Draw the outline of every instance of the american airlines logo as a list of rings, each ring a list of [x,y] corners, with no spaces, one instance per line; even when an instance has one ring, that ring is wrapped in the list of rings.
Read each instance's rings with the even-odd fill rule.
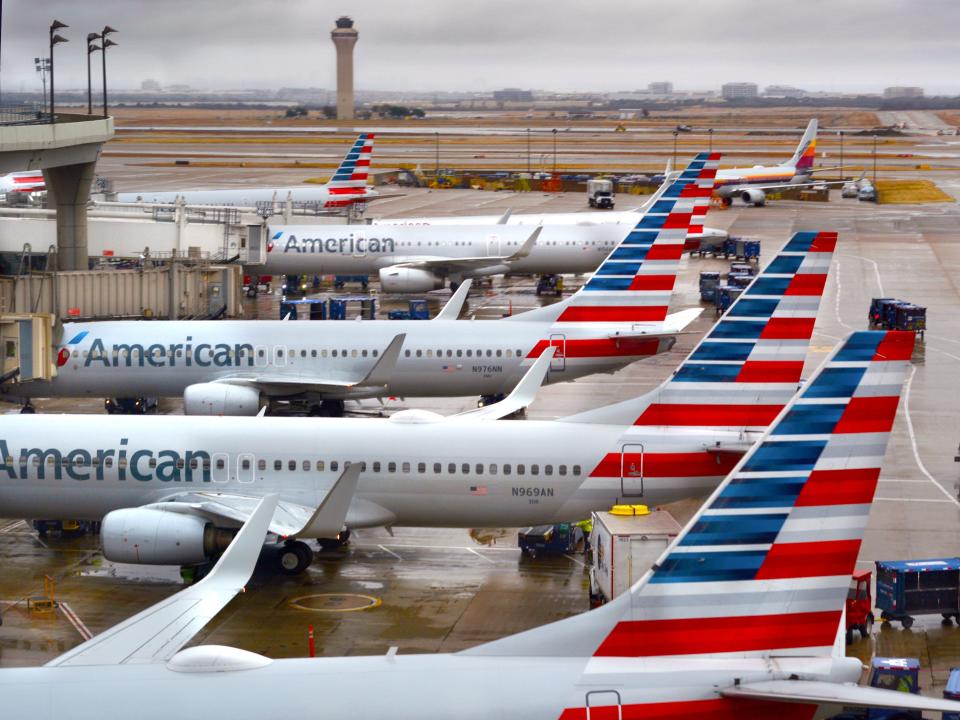
[[[146,345],[134,343],[113,344],[109,352],[101,339],[94,339],[84,360],[83,367],[88,369],[93,363],[98,363],[107,368],[114,367],[193,367],[252,367],[254,363],[254,348],[251,344],[201,343],[194,345],[192,336],[187,336],[185,343],[156,344]],[[58,356],[58,365],[66,364],[66,359],[61,363]]]
[[[352,233],[348,236],[337,238],[300,238],[290,233],[283,247],[283,253],[305,253],[309,254],[326,253],[356,254],[371,253],[391,253],[395,251],[395,242],[394,238],[358,237]],[[271,244],[276,243],[283,234],[282,230],[273,236]]]
[[[38,480],[46,479],[48,475],[57,480],[63,479],[64,475],[75,480],[104,480],[105,470],[116,471],[117,480],[124,481],[130,479],[142,482],[157,480],[164,482],[193,482],[195,478],[205,483],[211,482],[211,458],[208,452],[187,450],[182,453],[175,450],[158,450],[140,449],[130,452],[127,438],[121,438],[118,448],[90,450],[79,448],[64,452],[55,448],[21,448],[17,458],[11,456],[6,441],[0,438],[0,473],[5,473],[10,480],[27,480],[30,468],[34,468]]]

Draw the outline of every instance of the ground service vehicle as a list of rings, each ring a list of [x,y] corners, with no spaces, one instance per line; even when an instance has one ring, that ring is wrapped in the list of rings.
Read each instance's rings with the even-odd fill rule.
[[[862,639],[869,638],[874,620],[871,587],[872,570],[858,570],[853,574],[846,602],[846,639],[847,645],[853,641],[853,630],[858,631]]]
[[[646,506],[640,505],[614,506],[612,512],[593,512],[592,517],[593,530],[591,536],[592,558],[590,569],[590,606],[596,607],[612,600],[629,589],[652,568],[657,559],[676,537],[682,528],[667,511],[658,509],[651,512]]]
[[[872,660],[869,687],[908,693],[915,695],[919,693],[918,673],[919,669],[919,660],[911,658],[883,658],[877,657]],[[894,708],[875,707],[871,708],[846,709],[842,714],[833,716],[832,720],[921,720],[921,712]]]
[[[914,621],[913,615],[940,614],[946,622],[953,618],[960,624],[960,558],[946,558],[906,561],[876,561],[877,577],[877,592],[876,605],[881,611],[881,618],[884,622],[899,621],[904,628],[910,628]]]
[[[587,187],[588,205],[595,208],[614,209],[614,192],[613,181],[608,179],[591,179],[587,181]]]

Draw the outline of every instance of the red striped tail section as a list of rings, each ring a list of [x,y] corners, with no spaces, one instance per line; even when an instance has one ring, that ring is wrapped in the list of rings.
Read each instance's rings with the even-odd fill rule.
[[[370,164],[372,158],[373,146],[375,135],[371,133],[361,133],[326,186],[331,189],[332,194],[342,194],[347,188],[366,188]]]
[[[661,195],[579,291],[569,298],[556,323],[658,323],[665,319],[688,232],[692,224],[700,224],[708,209],[720,154],[700,153]]]
[[[655,657],[688,655],[829,656],[862,539],[915,342],[914,333],[862,331],[849,336],[780,415],[767,434],[741,460],[646,577],[631,590],[631,607],[597,646],[596,657]]]

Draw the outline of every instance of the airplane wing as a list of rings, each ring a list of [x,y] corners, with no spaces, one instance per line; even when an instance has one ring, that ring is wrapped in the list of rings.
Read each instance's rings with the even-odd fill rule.
[[[277,504],[277,495],[268,495],[259,500],[248,519],[210,573],[198,583],[156,604],[49,662],[46,666],[87,666],[166,662],[244,588],[252,573],[260,553],[271,517]]]
[[[334,537],[343,530],[348,508],[355,493],[362,465],[350,464],[343,471],[338,479],[324,497],[319,506],[315,508],[289,501],[279,501],[269,523],[269,532],[285,539],[302,535],[308,537]],[[246,522],[258,504],[260,497],[210,491],[194,491],[171,496],[167,500],[145,506],[157,510],[196,515],[218,521]]]
[[[447,273],[459,272],[480,271],[486,268],[500,268],[527,257],[533,249],[542,230],[542,226],[538,226],[518,250],[510,255],[500,256],[485,256],[454,258],[439,257],[435,258],[426,258],[398,263],[390,267],[416,268],[433,271],[441,270]]]
[[[721,186],[725,193],[734,194],[750,189],[763,191],[763,192],[810,187],[818,187],[836,185],[842,185],[847,181],[843,180],[812,180],[804,182],[784,182],[765,184],[745,184],[730,186]]]
[[[694,320],[702,314],[703,308],[691,308],[668,315],[662,324],[657,325],[648,332],[639,327],[633,330],[613,333],[607,337],[616,340],[637,340],[654,338],[679,334]]]
[[[847,684],[814,681],[792,680],[778,680],[743,684],[721,690],[721,695],[732,698],[743,698],[781,702],[816,704],[829,704],[873,708],[894,708],[906,710],[937,712],[955,712],[958,705],[956,701],[934,698],[891,690]]]
[[[455,320],[459,318],[468,295],[472,283],[472,279],[465,279],[458,288],[435,318],[433,320]]]
[[[543,351],[513,390],[507,397],[500,401],[486,406],[450,416],[450,420],[474,419],[493,420],[499,419],[525,408],[532,403],[545,378],[557,348],[553,345]]]
[[[388,385],[405,340],[405,333],[399,333],[394,338],[368,373],[362,378],[343,379],[288,375],[276,373],[258,373],[228,376],[212,381],[218,383],[254,386],[262,389],[269,394],[274,393],[306,392],[310,391],[320,393],[326,391],[347,389],[355,387],[375,387]]]

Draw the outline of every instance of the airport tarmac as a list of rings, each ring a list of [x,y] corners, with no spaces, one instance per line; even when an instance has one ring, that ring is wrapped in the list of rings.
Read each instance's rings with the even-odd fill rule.
[[[905,390],[859,561],[861,568],[872,568],[872,561],[960,555],[960,501],[957,496],[960,467],[954,461],[960,435],[960,408],[956,390],[960,364],[960,245],[955,238],[960,212],[957,205],[881,206],[836,198],[830,203],[775,202],[764,208],[741,207],[709,213],[707,224],[761,240],[763,258],[770,258],[794,230],[838,230],[841,236],[805,370],[808,374],[848,331],[865,328],[870,297],[897,296],[928,307],[928,332],[916,351],[914,369]],[[392,535],[383,530],[360,530],[342,551],[320,554],[308,573],[291,579],[263,568],[247,587],[193,642],[233,645],[278,658],[307,655],[307,626],[314,627],[317,655],[380,654],[395,646],[401,653],[454,651],[588,609],[584,557],[576,555],[531,560],[520,557],[514,530],[468,531],[397,528]],[[0,639],[0,666],[38,665],[178,589],[175,571],[112,565],[101,560],[94,537],[40,539],[21,521],[2,521],[0,532],[5,571],[0,578],[0,600],[5,604]],[[562,416],[642,393],[667,376],[716,318],[709,307],[671,352],[616,373],[545,387],[527,415],[537,418]],[[923,693],[939,696],[951,666],[960,665],[960,627],[941,624],[940,616],[924,616],[910,630],[876,625],[872,639],[855,641],[848,651],[867,661],[872,654],[921,658]],[[581,195],[558,196],[419,191],[410,197],[371,206],[371,212],[409,215],[488,212],[580,209]],[[538,304],[532,278],[500,279],[471,298],[468,312],[483,318]],[[673,310],[699,305],[696,282],[700,270],[723,268],[723,260],[688,258],[684,260]],[[388,401],[386,410],[424,406],[446,414],[474,406],[475,398]],[[46,614],[29,611],[26,599],[43,594],[44,575],[54,578],[60,611]],[[103,412],[96,402],[38,402],[39,411]],[[277,297],[252,300],[249,316],[276,317]],[[450,293],[432,293],[434,310]],[[694,505],[674,509],[682,521]],[[363,403],[365,412],[379,412],[378,403]],[[163,412],[179,412],[178,403],[167,402]]]

